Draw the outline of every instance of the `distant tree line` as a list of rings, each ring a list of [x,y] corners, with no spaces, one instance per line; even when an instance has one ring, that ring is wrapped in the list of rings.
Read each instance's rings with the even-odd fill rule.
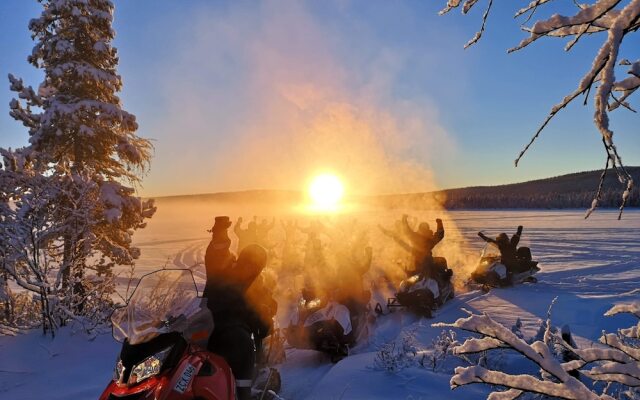
[[[493,208],[532,208],[541,209],[586,208],[590,207],[593,197],[593,191],[587,189],[586,191],[558,192],[548,192],[531,194],[505,193],[497,192],[493,193],[472,193],[458,192],[448,193],[446,198],[442,204],[446,209]],[[599,208],[619,208],[620,194],[619,189],[607,189],[602,192]],[[640,193],[635,189],[630,195],[628,202],[628,207],[640,207]]]
[[[593,184],[598,181],[602,171],[588,171],[521,183],[495,186],[472,187],[446,190],[434,192],[380,196],[369,200],[375,204],[389,208],[402,208],[431,209],[443,207],[447,209],[489,209],[512,208],[554,209],[571,208],[590,208],[593,200]],[[618,208],[620,204],[620,190],[622,185],[614,176],[610,175],[605,178],[598,203],[598,208]],[[626,203],[628,207],[640,207],[640,191],[637,187],[629,192]],[[633,177],[634,181],[640,182],[640,167],[630,167],[626,169]]]

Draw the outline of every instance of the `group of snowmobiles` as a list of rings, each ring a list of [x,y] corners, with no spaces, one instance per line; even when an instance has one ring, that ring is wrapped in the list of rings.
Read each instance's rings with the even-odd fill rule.
[[[214,322],[206,300],[199,296],[191,271],[165,269],[143,276],[126,306],[117,310],[112,317],[114,338],[123,343],[116,365],[113,378],[99,400],[133,399],[148,400],[213,399],[237,399],[236,380],[232,371],[225,359],[207,349],[207,343],[214,328]],[[366,336],[371,318],[370,305],[342,304],[331,297],[323,298],[310,291],[304,291],[284,332],[284,338],[291,347],[316,350],[328,354],[333,363],[349,355],[350,350]],[[420,316],[432,317],[435,310],[454,298],[453,273],[444,257],[432,257],[429,261],[431,274],[421,270],[411,271],[399,285],[395,297],[388,299],[387,310],[403,307]],[[535,282],[535,274],[539,269],[528,248],[522,247],[517,250],[517,269],[504,264],[497,243],[489,240],[483,249],[478,265],[466,284],[485,290],[527,282]],[[274,399],[280,387],[280,376],[276,370],[267,366],[253,380],[254,399]],[[384,315],[381,304],[377,304],[374,311]],[[281,346],[283,341],[278,337],[274,341]],[[369,292],[366,302],[372,297]],[[271,336],[280,334],[277,330]]]
[[[429,318],[433,317],[433,312],[455,296],[453,284],[451,280],[453,271],[448,268],[446,259],[442,257],[434,257],[433,261],[435,273],[430,276],[423,273],[416,273],[412,274],[400,283],[396,296],[387,300],[387,309],[391,310],[397,307],[403,307],[421,316]],[[538,281],[535,275],[540,269],[537,261],[532,260],[531,252],[529,247],[518,247],[512,265],[506,266],[496,241],[490,240],[483,247],[478,264],[468,280],[463,284],[469,289],[479,289],[486,292],[493,288],[501,288],[523,283],[534,283]],[[380,304],[376,308],[377,314],[385,314]]]

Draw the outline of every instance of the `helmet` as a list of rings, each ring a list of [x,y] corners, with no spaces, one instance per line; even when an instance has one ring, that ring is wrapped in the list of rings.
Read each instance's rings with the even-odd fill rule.
[[[505,243],[509,241],[508,237],[506,233],[500,233],[496,238],[496,242],[505,242]]]
[[[256,244],[250,244],[241,250],[236,263],[234,267],[235,273],[238,283],[246,287],[250,286],[251,284],[262,271],[265,267],[267,262],[267,252],[263,247]]]
[[[419,223],[418,232],[424,236],[433,235],[433,233],[430,228],[429,224],[425,222]]]

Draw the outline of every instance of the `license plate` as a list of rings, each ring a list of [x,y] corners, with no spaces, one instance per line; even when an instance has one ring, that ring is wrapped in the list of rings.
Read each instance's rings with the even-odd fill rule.
[[[182,394],[185,393],[197,369],[191,364],[187,364],[176,384],[174,387],[175,391]]]

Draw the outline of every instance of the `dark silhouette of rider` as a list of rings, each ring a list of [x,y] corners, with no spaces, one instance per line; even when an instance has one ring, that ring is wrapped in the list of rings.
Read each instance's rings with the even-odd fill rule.
[[[212,238],[205,255],[205,263],[207,278],[204,295],[208,300],[208,306],[212,313],[215,326],[208,345],[211,351],[225,358],[232,370],[236,379],[237,393],[240,400],[251,399],[251,386],[256,358],[254,336],[257,340],[263,338],[270,329],[270,322],[259,304],[253,304],[256,297],[273,300],[270,295],[254,296],[252,292],[264,293],[269,292],[265,287],[256,288],[262,281],[259,276],[266,264],[267,254],[264,248],[255,244],[248,245],[241,250],[237,258],[229,250],[231,241],[226,230],[231,226],[229,217],[215,217],[215,224],[211,230]],[[273,308],[272,302],[268,308]]]
[[[501,233],[494,239],[488,237],[481,232],[477,235],[487,242],[495,244],[499,249],[501,257],[501,262],[507,269],[510,274],[518,273],[520,264],[518,260],[518,255],[517,246],[519,242],[523,228],[523,226],[518,226],[517,231],[510,239],[506,233]]]
[[[396,233],[381,227],[380,228],[384,233],[392,238],[403,248],[412,254],[414,261],[414,270],[407,272],[412,275],[417,273],[421,273],[430,278],[439,278],[441,273],[446,271],[438,271],[439,268],[435,265],[432,252],[434,248],[444,237],[445,233],[441,219],[436,219],[437,228],[435,234],[430,228],[429,224],[425,222],[420,223],[416,232],[409,226],[408,217],[405,213],[402,218],[401,223],[402,232],[410,243],[408,243]]]
[[[337,281],[336,286],[338,290],[336,300],[347,307],[352,315],[360,314],[364,314],[368,303],[371,297],[370,291],[365,289],[363,277],[370,269],[372,261],[372,247],[367,245],[367,240],[365,232],[359,234],[344,254],[340,255],[339,260],[340,264],[337,273]]]
[[[248,223],[246,229],[242,229],[243,218],[239,217],[233,227],[234,232],[238,238],[238,244],[237,251],[239,252],[247,246],[258,242],[258,235],[256,217],[252,218],[254,219]]]
[[[256,243],[268,249],[275,246],[269,242],[269,232],[275,227],[276,221],[274,217],[270,223],[266,219],[262,219],[262,221],[256,225]]]

